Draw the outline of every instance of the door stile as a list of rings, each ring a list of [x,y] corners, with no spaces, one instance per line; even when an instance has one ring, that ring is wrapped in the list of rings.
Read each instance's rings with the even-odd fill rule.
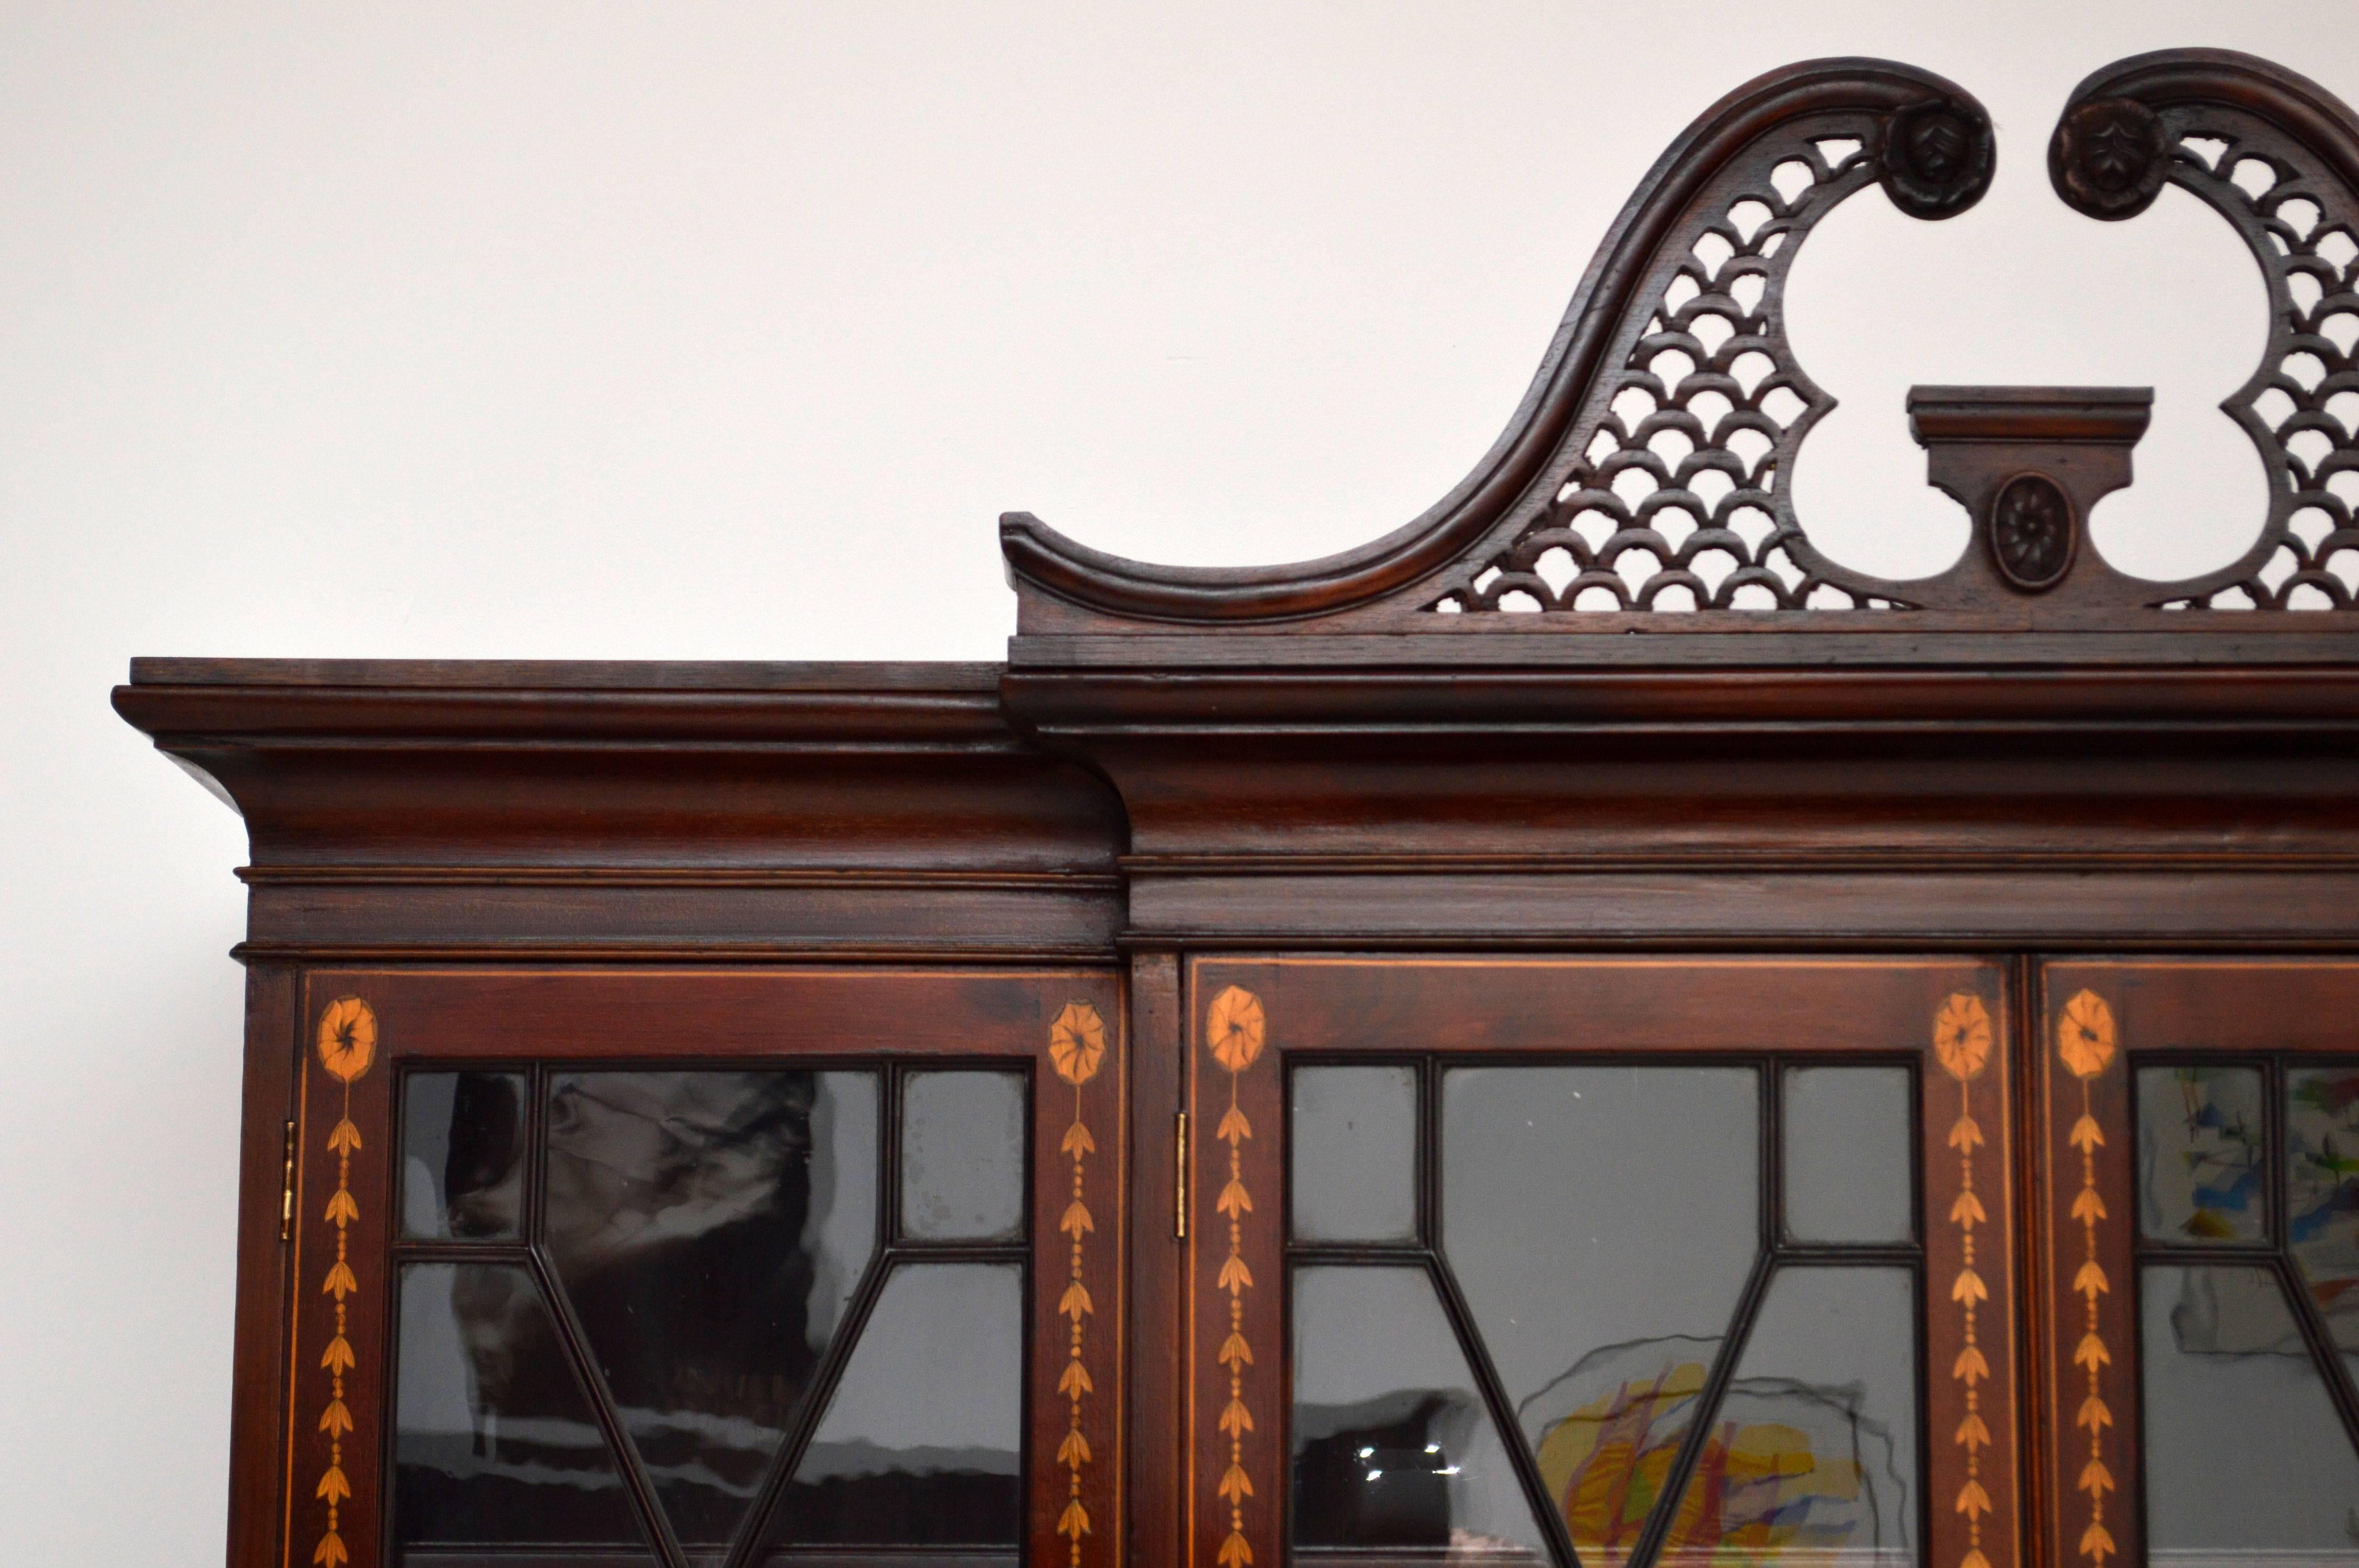
[[[287,1337],[290,1328],[293,1237],[300,1215],[295,1208],[294,1162],[300,1157],[299,1051],[300,988],[296,971],[283,965],[255,965],[247,972],[235,1314],[229,1460],[228,1562],[236,1564],[276,1563],[281,1558],[285,1476],[277,1436],[283,1418],[288,1379]]]
[[[305,984],[307,1040],[300,1065],[288,1360],[285,1522],[281,1562],[292,1568],[337,1568],[375,1559],[386,1524],[385,1433],[389,1430],[387,1309],[393,1286],[389,1273],[392,1196],[392,1081],[375,1010],[365,996],[314,979]]]
[[[1261,996],[1237,984],[1204,991],[1201,966],[1190,966],[1188,1014],[1195,1047],[1189,1073],[1187,1335],[1192,1362],[1188,1379],[1185,1561],[1192,1568],[1246,1568],[1282,1562],[1286,1413],[1282,1249],[1284,1103],[1277,1052],[1266,1049],[1268,1022]]]
[[[1939,1568],[1990,1568],[2017,1561],[2021,1534],[2019,1342],[2017,1330],[2015,1098],[2004,997],[1962,989],[1949,995],[1931,1020],[1929,1048],[1920,1069],[1919,1173],[1925,1266],[1923,1380],[1929,1486],[1928,1562]]]
[[[1131,1089],[1129,1217],[1121,1239],[1127,1249],[1130,1315],[1126,1332],[1128,1530],[1125,1544],[1128,1561],[1154,1568],[1178,1561],[1184,1551],[1181,1524],[1186,1513],[1183,1405],[1186,1401],[1184,1246],[1176,1219],[1180,1195],[1177,1118],[1183,1112],[1189,1047],[1180,985],[1180,957],[1175,950],[1142,950],[1133,953],[1129,980]]]
[[[2020,1451],[2017,1469],[2021,1480],[2021,1510],[2016,1537],[2025,1562],[2046,1568],[2055,1563],[2049,1522],[2053,1517],[2049,1481],[2054,1463],[2055,1443],[2044,1412],[2044,1370],[2049,1359],[2049,1322],[2042,1305],[2051,1281],[2041,1216],[2047,1164],[2042,1154],[2046,1122],[2045,1046],[2046,972],[2037,957],[2018,954],[2007,960],[2009,1071],[2017,1087],[2009,1119],[2013,1141],[2011,1234],[2017,1275],[2010,1310],[2018,1327],[2020,1347],[2014,1376]]]
[[[2116,1033],[2117,987],[2050,969],[2042,978],[2039,1069],[2041,1115],[2039,1226],[2041,1351],[2039,1411],[2049,1450],[2044,1471],[2047,1560],[2058,1568],[2104,1568],[2108,1561],[2138,1562],[2143,1555],[2139,1431],[2134,1243],[2136,1220],[2130,1074]]]
[[[1026,1562],[1033,1568],[1112,1568],[1125,1557],[1125,1359],[1121,1341],[1126,1317],[1123,1245],[1130,1222],[1125,1166],[1129,1050],[1120,985],[1099,982],[1042,993],[1048,1020],[1034,1079],[1031,1322],[1026,1343],[1031,1415],[1022,1460],[1029,1481]]]

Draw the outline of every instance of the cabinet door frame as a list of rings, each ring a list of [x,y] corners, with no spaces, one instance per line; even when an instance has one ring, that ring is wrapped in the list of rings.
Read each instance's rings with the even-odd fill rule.
[[[1115,1563],[1121,1554],[1125,1462],[1123,1421],[1127,1060],[1123,982],[1116,969],[669,968],[319,969],[303,976],[289,1202],[279,1561],[288,1568],[376,1568],[390,1559],[390,1412],[398,1082],[403,1068],[500,1064],[768,1066],[932,1062],[1021,1065],[1031,1079],[1028,1292],[1024,1454],[1025,1561],[1034,1568]],[[686,1560],[667,1537],[655,1556],[676,1568]]]
[[[2202,1057],[2251,1066],[2308,1056],[2358,1060],[2359,963],[2347,958],[2187,958],[2062,957],[2040,966],[2035,995],[2042,1043],[2034,1079],[2039,1157],[2036,1203],[2038,1279],[2034,1312],[2041,1484],[2049,1502],[2047,1560],[2061,1568],[2099,1568],[2146,1560],[2139,1258],[2169,1249],[2140,1240],[2136,1070]],[[2329,1371],[2329,1390],[2346,1430],[2359,1446],[2359,1402],[2348,1402]],[[2262,1254],[2179,1249],[2180,1260],[2235,1264]],[[2319,1318],[2293,1294],[2305,1335],[2318,1331]],[[2283,1194],[2272,1191],[2265,1200],[2274,1213]],[[2266,1111],[2273,1130],[2282,1117],[2274,1106]]]
[[[1696,958],[1204,957],[1190,961],[1184,987],[1189,1054],[1185,1278],[1186,1399],[1180,1561],[1189,1568],[1265,1568],[1287,1560],[1289,1390],[1287,1315],[1287,1060],[1413,1054],[1478,1060],[1750,1058],[1914,1059],[1919,1098],[1919,1235],[1922,1244],[1920,1418],[1926,1479],[1922,1561],[1934,1568],[2016,1568],[2024,1517],[2019,1450],[2015,1064],[2006,965],[1976,958]]]

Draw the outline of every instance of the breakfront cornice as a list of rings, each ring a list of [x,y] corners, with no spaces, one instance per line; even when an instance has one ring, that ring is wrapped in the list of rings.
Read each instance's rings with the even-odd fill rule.
[[[1119,923],[1120,806],[1099,779],[1025,742],[1001,711],[997,665],[213,660],[137,660],[115,707],[245,816],[250,840],[248,956],[515,953],[601,957],[754,954],[784,946],[843,954],[950,951],[1020,956],[1100,950]]]
[[[1856,197],[1938,222],[1978,200],[1996,156],[1988,115],[1960,86],[1889,61],[1820,60],[1770,73],[1713,106],[1664,155],[1606,238],[1509,427],[1468,479],[1427,514],[1352,553],[1293,567],[1189,570],[1114,560],[1013,514],[1002,533],[1020,613],[1006,665],[645,665],[140,661],[117,706],[245,815],[252,842],[250,954],[943,952],[1112,957],[1123,943],[2338,943],[2359,903],[2359,120],[2323,89],[2267,62],[2215,51],[2166,51],[2095,72],[2067,103],[2048,149],[2059,197],[2092,218],[2131,221],[2170,182],[2209,205],[2248,243],[2269,296],[2272,329],[2260,366],[2224,408],[2253,439],[2268,481],[2245,556],[2201,578],[2159,584],[2119,574],[2085,535],[2091,507],[2132,481],[2151,395],[2140,387],[1917,387],[1908,412],[1932,481],[1969,512],[1973,542],[1945,572],[1902,583],[1856,574],[1815,546],[1787,478],[1832,398],[1811,381],[1783,329],[1786,270],[1826,212]]]

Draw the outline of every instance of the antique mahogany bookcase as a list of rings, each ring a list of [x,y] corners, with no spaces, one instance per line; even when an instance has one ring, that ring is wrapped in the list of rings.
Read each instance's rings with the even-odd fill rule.
[[[1919,387],[1911,427],[1975,533],[1954,567],[1917,582],[1866,579],[1814,549],[1787,478],[1827,397],[1784,335],[1786,270],[1821,217],[1854,195],[1937,221],[1971,206],[1991,178],[1993,126],[1964,90],[1909,67],[1846,59],[1777,70],[1712,106],[1655,167],[1612,231],[1506,435],[1432,511],[1360,550],[1292,568],[1175,571],[1105,557],[1016,514],[1002,529],[1021,615],[1006,665],[136,662],[116,707],[243,813],[251,834],[248,1015],[230,1552],[237,1565],[832,1564],[1734,1564],[2097,1568],[2151,1561],[2359,1563],[2359,120],[2319,86],[2246,57],[2180,50],[2123,61],[2078,88],[2049,144],[2056,191],[2082,214],[2128,221],[2174,184],[2245,236],[2270,301],[2266,358],[2224,408],[2260,453],[2249,549],[2209,577],[2158,584],[2115,572],[2086,538],[2091,506],[2127,482],[2150,401],[2141,388]]]

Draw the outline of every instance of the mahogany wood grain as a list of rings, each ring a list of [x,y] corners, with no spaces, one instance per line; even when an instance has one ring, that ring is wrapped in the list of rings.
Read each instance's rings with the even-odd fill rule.
[[[2042,1552],[2054,1564],[2088,1564],[2102,1559],[2094,1529],[2125,1563],[2143,1560],[2143,1524],[2136,1268],[2134,1252],[2138,1217],[2131,1067],[2121,1045],[2143,1041],[2136,1027],[2120,1033],[2118,968],[2053,965],[2040,976],[2041,1030],[2038,1098],[2040,1129],[2035,1247],[2038,1258],[2037,1417],[2044,1444]],[[2068,1009],[2087,994],[2098,995],[2111,1020],[2104,1050],[2091,1056],[2083,1041],[2068,1045]]]
[[[2145,1053],[2258,1054],[2272,1053],[2359,1054],[2359,963],[2347,958],[2189,957],[2163,959],[2074,957],[2058,959],[2046,966],[2045,987],[2056,1006],[2082,989],[2094,989],[2107,1000],[2124,1049]]]
[[[1032,1329],[1026,1348],[1029,1434],[1024,1456],[1029,1496],[1026,1515],[1027,1562],[1039,1568],[1098,1568],[1123,1561],[1128,1534],[1126,1475],[1131,1468],[1125,1327],[1131,1313],[1124,1253],[1132,1227],[1128,1137],[1131,1047],[1120,978],[1103,973],[1023,980],[1053,1021],[1030,1037],[1034,1058]],[[1088,1008],[1105,1054],[1093,1064],[1063,1055],[1050,1033],[1076,1003]]]
[[[393,1071],[375,1036],[357,1057],[358,1069],[334,1070],[316,1044],[323,1011],[354,992],[336,977],[310,975],[303,985],[299,1102],[292,1244],[288,1252],[293,1305],[287,1337],[284,1560],[291,1568],[325,1567],[340,1554],[356,1568],[376,1568],[387,1521],[386,1504],[391,1482],[393,1345],[386,1331],[396,1284],[390,1252],[395,1187]]]
[[[1629,959],[1336,957],[1206,957],[1197,963],[1190,985],[1206,997],[1239,984],[1261,997],[1272,1014],[1272,1041],[1289,1053],[1398,1050],[1451,1053],[1654,1053],[1674,1044],[1683,1052],[1922,1053],[1942,1001],[1962,989],[1998,1000],[1997,980],[1989,964],[1969,959],[1730,959],[1683,957]]]
[[[261,964],[247,969],[245,1039],[238,1193],[236,1272],[229,1457],[228,1561],[234,1565],[277,1563],[285,1520],[281,1504],[285,1483],[280,1439],[289,1393],[288,1347],[292,1258],[281,1232],[287,1123],[298,1118],[299,982],[295,970]]]
[[[1027,746],[1001,710],[991,666],[591,666],[574,685],[549,665],[321,665],[300,661],[140,661],[115,706],[242,812],[250,836],[248,937],[255,956],[414,956],[698,947],[766,956],[823,948],[864,954],[959,949],[1016,957],[1103,952],[1120,921],[1121,806],[1099,779]]]
[[[405,1062],[516,1061],[539,1059],[745,1062],[766,1058],[1038,1056],[1069,990],[1079,990],[1112,1020],[1103,989],[1114,983],[1114,969],[1047,971],[770,967],[720,968],[656,968],[315,970],[312,988],[342,988],[370,999],[394,1057]]]
[[[1127,1344],[1129,1477],[1127,1560],[1139,1564],[1175,1562],[1186,1506],[1183,1411],[1190,1359],[1185,1335],[1184,1248],[1175,1222],[1179,1199],[1177,1117],[1187,1105],[1188,1059],[1178,955],[1170,950],[1142,949],[1131,954],[1128,989],[1131,1011],[1132,1118],[1130,1134],[1133,1159],[1125,1238],[1130,1274]]]
[[[1200,963],[1189,966],[1185,991],[1190,1057],[1187,1106],[1190,1117],[1184,1311],[1190,1362],[1182,1456],[1187,1517],[1180,1561],[1192,1568],[1243,1568],[1284,1561],[1290,1348],[1286,1338],[1288,1282],[1284,1265],[1286,1107],[1281,1054],[1268,1033],[1267,1000]]]

